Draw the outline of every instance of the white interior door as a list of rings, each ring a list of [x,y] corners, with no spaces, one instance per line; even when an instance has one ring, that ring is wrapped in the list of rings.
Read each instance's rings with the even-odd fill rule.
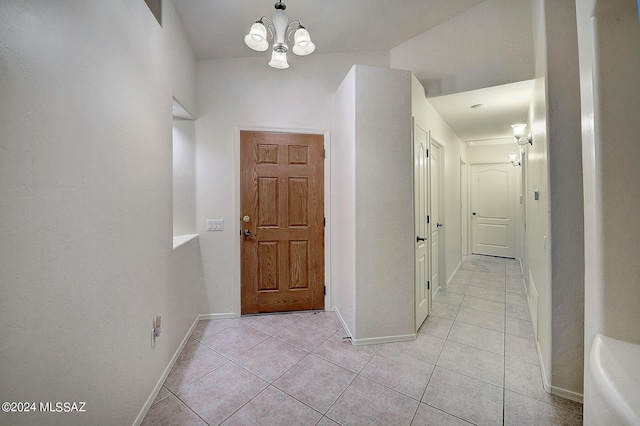
[[[442,147],[435,143],[431,143],[429,155],[430,157],[430,176],[431,180],[430,185],[430,214],[431,254],[431,282],[432,288],[438,289],[441,285],[440,281],[441,257],[441,236],[443,224],[441,212],[443,191],[442,193],[442,167],[443,169]]]
[[[414,124],[414,191],[415,225],[416,242],[415,251],[415,326],[417,331],[429,314],[431,303],[431,294],[429,282],[429,249],[428,236],[429,232],[428,223],[428,168],[429,164],[428,153],[428,133],[418,125]]]
[[[513,258],[516,250],[515,225],[515,176],[514,167],[509,163],[495,163],[491,164],[472,164],[472,253]]]

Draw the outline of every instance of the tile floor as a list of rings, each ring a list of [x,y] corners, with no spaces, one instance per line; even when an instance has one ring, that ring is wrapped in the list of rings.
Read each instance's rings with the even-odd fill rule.
[[[543,388],[519,265],[513,260],[479,256],[466,256],[446,291],[441,291],[434,297],[432,313],[422,326],[415,341],[356,347],[350,344],[334,312],[312,312],[242,317],[237,319],[204,320],[199,323],[144,420],[143,425],[466,425],[582,425],[582,405],[547,394]]]

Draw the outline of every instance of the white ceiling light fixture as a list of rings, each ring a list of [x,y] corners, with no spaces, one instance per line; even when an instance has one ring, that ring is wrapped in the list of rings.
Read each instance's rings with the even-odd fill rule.
[[[272,56],[269,65],[274,68],[281,69],[285,69],[289,67],[286,57],[288,49],[287,42],[291,40],[291,36],[294,32],[294,45],[292,49],[295,54],[301,56],[305,56],[311,54],[315,49],[315,45],[311,40],[308,32],[304,26],[297,20],[289,22],[285,12],[286,6],[283,2],[279,1],[274,4],[275,10],[273,19],[263,16],[253,24],[248,35],[244,39],[247,46],[256,51],[265,51],[269,46],[267,39],[267,29],[273,41]]]
[[[527,125],[525,124],[515,124],[511,126],[513,128],[514,136],[515,140],[517,144],[522,146],[524,145],[531,144],[532,146],[532,140],[531,136],[524,137],[524,131]]]

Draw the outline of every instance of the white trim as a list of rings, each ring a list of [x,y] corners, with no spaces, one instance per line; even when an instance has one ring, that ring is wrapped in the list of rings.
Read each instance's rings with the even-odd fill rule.
[[[350,337],[354,336],[353,335],[351,331],[347,325],[337,307],[332,310],[336,313],[336,314],[342,325],[343,329],[344,329],[346,334]]]
[[[203,315],[199,315],[195,320],[172,357],[168,365],[163,372],[159,380],[134,421],[133,425],[137,426],[141,424],[161,389],[165,381],[172,369],[198,323]]]
[[[583,394],[578,393],[554,386],[550,386],[551,390],[550,394],[557,396],[577,402],[583,403],[584,398]]]
[[[211,319],[215,320],[216,319],[226,319],[239,318],[241,314],[237,313],[212,313],[210,314],[201,314],[198,316],[198,320]]]
[[[331,310],[332,306],[331,293],[331,267],[330,263],[331,231],[330,223],[331,191],[331,155],[330,129],[294,128],[269,127],[246,125],[238,125],[235,129],[234,143],[232,157],[232,168],[236,169],[233,173],[233,189],[232,193],[234,217],[241,218],[240,205],[240,135],[240,131],[279,132],[286,133],[323,135],[325,152],[324,167],[324,216],[326,220],[324,231],[324,284],[326,288],[325,301],[324,299],[325,310]],[[241,312],[241,247],[239,239],[235,239],[235,246],[234,250],[237,256],[236,267],[234,271],[234,308],[235,312]]]
[[[458,264],[449,278],[447,280],[446,285],[447,289],[450,283],[451,283],[453,278],[455,275],[460,269],[462,265],[462,259]],[[446,288],[445,289],[446,291]]]
[[[413,334],[399,335],[386,336],[370,338],[358,339],[351,339],[352,345],[357,346],[376,344],[389,343],[407,341],[411,341],[416,340],[418,334],[414,333]]]
[[[583,403],[584,396],[582,394],[562,388],[550,385],[547,379],[546,371],[542,357],[541,349],[539,344],[536,339],[536,345],[539,362],[540,370],[542,378],[543,389],[549,394],[571,400],[576,402]]]

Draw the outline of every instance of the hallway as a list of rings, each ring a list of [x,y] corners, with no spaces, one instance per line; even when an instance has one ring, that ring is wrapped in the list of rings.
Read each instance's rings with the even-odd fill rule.
[[[421,328],[415,341],[355,347],[348,342],[337,317],[333,312],[311,312],[242,317],[237,319],[204,320],[199,323],[142,424],[224,425],[358,425],[465,425],[578,425],[582,423],[582,404],[549,395],[543,389],[519,265],[515,260],[477,256],[465,256],[447,291],[440,292],[434,297],[433,311]]]

